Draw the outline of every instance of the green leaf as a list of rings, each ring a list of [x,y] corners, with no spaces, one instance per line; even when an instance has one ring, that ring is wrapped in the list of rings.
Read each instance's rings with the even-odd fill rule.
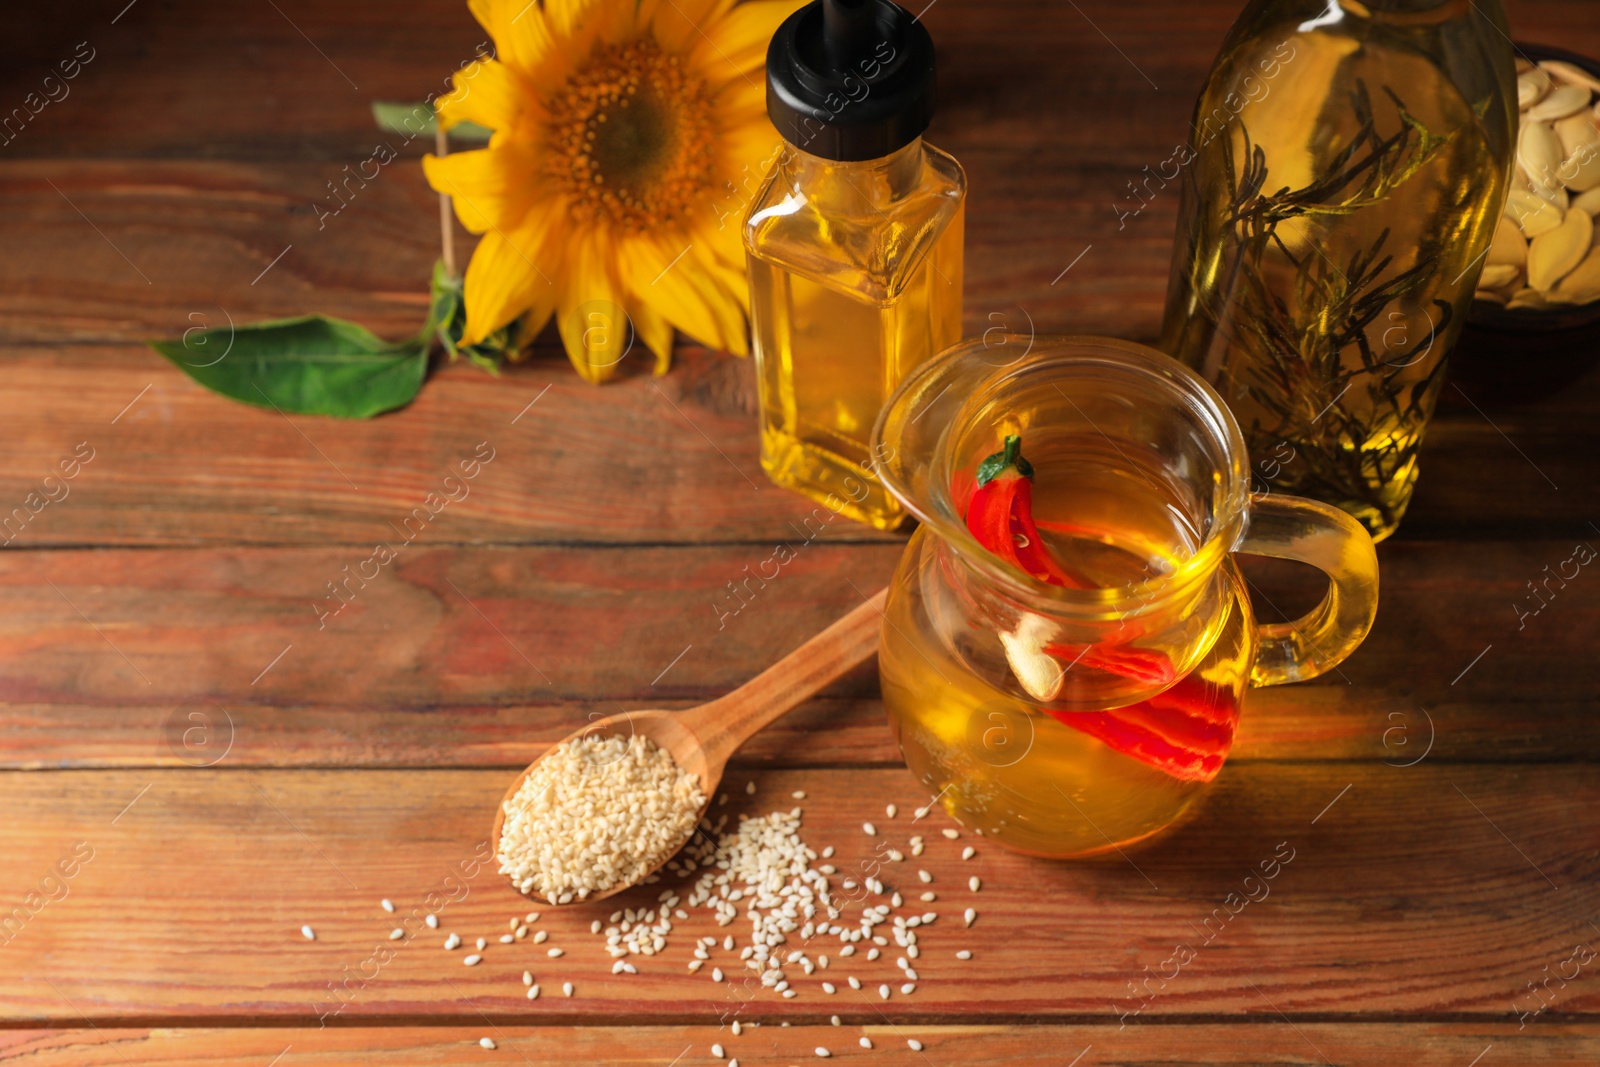
[[[385,131],[405,136],[408,140],[423,135],[432,136],[436,130],[435,114],[431,104],[424,102],[403,103],[397,102],[374,101],[371,106],[374,118],[378,126]],[[462,122],[447,130],[448,137],[466,143],[487,143],[493,131],[476,123]]]
[[[237,326],[189,330],[178,340],[150,342],[151,346],[203,386],[232,399],[293,414],[320,414],[346,418],[366,418],[409,404],[421,386],[427,366],[428,340],[426,335],[395,344],[385,342],[357,324],[324,316],[310,316]]]

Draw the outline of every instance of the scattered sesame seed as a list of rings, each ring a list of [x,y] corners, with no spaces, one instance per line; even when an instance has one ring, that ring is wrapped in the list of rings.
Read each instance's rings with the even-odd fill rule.
[[[480,951],[486,949],[487,945],[486,939],[480,937],[476,941],[476,948]]]
[[[565,982],[562,987],[564,995],[570,999],[574,994],[574,985],[570,982]]]
[[[711,1053],[713,1057],[720,1059],[725,1058],[724,1048],[719,1044],[713,1044],[711,1047]]]
[[[920,881],[924,883],[930,883],[934,880],[932,876],[927,870],[919,869],[917,873]]]
[[[404,930],[401,928],[395,928],[390,932],[389,937],[390,940],[398,940],[404,938]]]
[[[915,992],[915,985],[909,982],[902,985],[900,990],[902,994],[909,995]]]
[[[950,828],[944,828],[941,832],[946,839],[953,840],[958,839],[960,835],[958,830]]]
[[[459,936],[452,932],[447,938],[443,946],[447,950],[452,950],[459,947],[462,942]]]
[[[971,960],[974,954],[969,950],[961,950],[955,953],[957,959],[964,960]]]
[[[540,944],[546,941],[549,936],[548,930],[542,929],[534,933],[533,944]],[[480,939],[480,947],[482,947],[482,943]]]
[[[514,934],[509,934],[500,935],[499,942],[503,944],[513,944],[515,940]]]
[[[862,987],[860,981],[854,976],[848,976],[847,981],[853,990],[860,990]]]
[[[523,982],[525,986],[529,986],[533,985],[533,975],[528,971],[524,971],[522,977]]]
[[[540,987],[536,984],[530,986],[527,991],[527,999],[534,1000],[538,998],[540,993]]]
[[[431,929],[438,929],[438,919],[436,914],[431,913],[425,916],[425,925]]]
[[[380,901],[381,906],[386,912],[393,913],[395,910],[395,906],[390,899],[385,898]]]
[[[832,983],[826,982],[821,983],[821,987],[826,994],[833,994],[836,992],[836,988]]]
[[[316,940],[316,935],[313,929],[308,925],[303,925],[301,928],[302,935],[308,940]]]
[[[881,998],[885,1000],[889,999],[891,995],[891,990],[889,984],[881,984],[878,990]]]
[[[919,1040],[913,1038],[907,1040],[908,1047],[913,1051],[922,1051],[924,1046]]]
[[[963,851],[962,856],[962,860],[971,860],[976,854],[975,848],[971,846],[967,846]]]
[[[870,822],[865,822],[862,826],[863,832],[869,836],[876,836],[877,831],[874,825]]]
[[[719,967],[714,967],[712,973],[712,979],[716,982],[721,982],[725,979],[722,971]]]
[[[873,1045],[868,1037],[863,1036],[859,1039],[859,1043],[862,1048],[868,1049],[872,1049]]]
[[[920,807],[915,810],[914,815],[917,820],[927,816],[930,808],[924,807]]]
[[[920,894],[920,900],[924,902],[935,902],[938,896],[932,891],[928,891]]]
[[[548,950],[548,956],[552,958],[557,958],[564,955],[564,950],[560,948],[552,948]]]
[[[530,912],[525,915],[524,920],[525,922],[530,924],[535,922],[540,918],[540,913],[536,912]]]
[[[477,964],[481,961],[482,957],[476,954],[467,955],[463,960],[463,964],[467,966],[473,966]]]
[[[973,892],[978,892],[981,887],[981,881],[979,877],[975,875],[969,879],[969,889]]]
[[[752,780],[747,783],[746,790],[747,795],[754,795],[756,791],[756,783]]]
[[[786,989],[782,991],[782,996],[787,999],[791,999],[797,996],[797,991],[792,989]]]
[[[886,814],[887,818],[892,819],[896,817],[897,811],[896,805],[891,803],[886,806]]]
[[[488,1037],[484,1037],[479,1040],[479,1045],[486,1050],[494,1050],[497,1046],[493,1039]]]
[[[832,1025],[837,1027],[841,1025],[841,1018],[837,1015],[833,1015],[830,1019]]]
[[[802,790],[797,790],[792,793],[792,798],[798,800],[806,799],[806,793]]]
[[[880,957],[881,953],[878,948],[874,947],[867,952],[867,959],[870,961],[876,960]]]
[[[602,924],[600,920],[597,919],[591,922],[591,934],[599,934],[602,929]]]
[[[732,1032],[736,1037],[741,1033],[742,1027],[739,1020],[735,1019],[732,1024]]]
[[[815,1053],[818,1057],[827,1058],[831,1056],[831,1052],[827,1048],[819,1046],[815,1049]]]
[[[964,915],[965,924],[968,928],[972,926],[977,916],[975,909],[969,907],[965,910]]]

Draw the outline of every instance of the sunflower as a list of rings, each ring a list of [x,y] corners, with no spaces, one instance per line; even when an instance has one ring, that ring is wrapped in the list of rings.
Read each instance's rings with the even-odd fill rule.
[[[451,197],[461,224],[481,237],[465,274],[466,344],[476,344],[522,317],[520,336],[533,337],[554,313],[566,352],[581,375],[594,383],[611,378],[623,351],[619,336],[624,320],[656,358],[656,374],[668,369],[674,328],[705,344],[742,355],[747,352],[747,295],[739,230],[740,196],[753,189],[780,141],[765,113],[763,64],[770,35],[803,0],[798,0],[573,0],[469,0],[469,7],[494,40],[496,56],[464,66],[437,107],[444,127],[471,121],[494,131],[486,149],[424,158],[426,177],[434,189]]]

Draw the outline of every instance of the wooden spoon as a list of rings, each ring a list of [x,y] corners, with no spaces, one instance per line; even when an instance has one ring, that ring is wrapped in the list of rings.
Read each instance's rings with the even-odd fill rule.
[[[715,794],[729,758],[746,740],[790,710],[876,653],[887,590],[882,590],[753,679],[723,697],[684,711],[643,710],[607,717],[574,732],[551,748],[583,736],[644,736],[669,753],[679,768],[697,775],[705,801],[696,817],[696,827]],[[503,832],[506,803],[513,799],[539,762],[535,761],[510,785],[497,809],[491,836],[498,854]],[[693,828],[663,854],[661,862],[640,877],[648,876],[673,856],[694,833]],[[620,884],[588,896],[585,901],[603,900],[630,887]]]

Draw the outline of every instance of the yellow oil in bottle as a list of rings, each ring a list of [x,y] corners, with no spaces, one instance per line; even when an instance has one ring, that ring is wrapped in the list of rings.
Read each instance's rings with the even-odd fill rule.
[[[1330,6],[1293,0],[1255,0],[1234,29],[1197,104],[1161,347],[1211,380],[1236,414],[1254,457],[1272,457],[1271,488],[1328,502],[1357,517],[1377,540],[1395,530],[1413,492],[1419,447],[1443,380],[1446,355],[1461,327],[1506,190],[1510,143],[1507,112],[1510,62],[1499,5],[1389,0]]]
[[[753,205],[746,226],[754,351],[759,373],[762,466],[772,480],[881,530],[899,526],[906,514],[871,472],[869,440],[874,421],[895,387],[910,370],[960,338],[965,178],[954,159],[918,139],[884,158],[862,162],[827,161],[792,148],[784,154]]]

